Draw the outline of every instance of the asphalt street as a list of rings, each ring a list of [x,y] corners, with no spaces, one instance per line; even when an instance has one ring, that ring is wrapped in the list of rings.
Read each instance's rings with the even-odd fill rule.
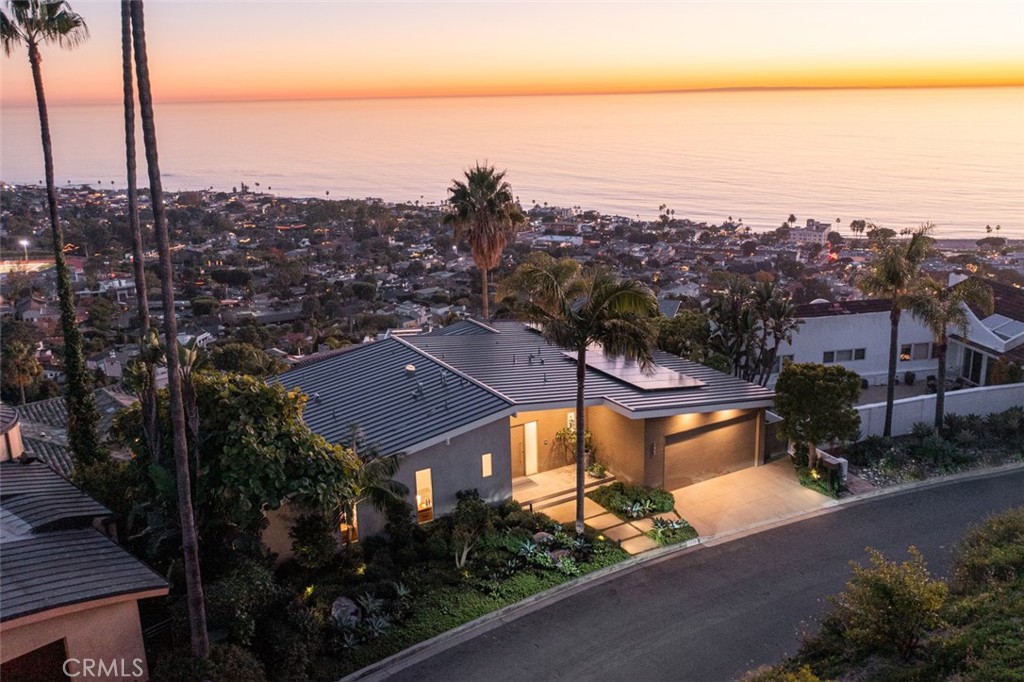
[[[827,608],[827,597],[841,590],[850,576],[849,561],[866,561],[865,547],[875,547],[891,558],[904,559],[909,544],[921,549],[934,575],[946,576],[950,568],[953,548],[969,526],[998,511],[1024,504],[1024,469],[995,477],[967,480],[864,501],[830,513],[721,544],[702,547],[643,565],[495,628],[390,675],[388,679],[424,682],[543,680],[719,682],[732,680],[756,665],[775,662],[797,648],[801,633],[812,627]]]

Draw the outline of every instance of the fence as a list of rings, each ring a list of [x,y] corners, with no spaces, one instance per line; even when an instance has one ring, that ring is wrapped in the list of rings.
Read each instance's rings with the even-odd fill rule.
[[[977,414],[983,416],[1004,411],[1015,406],[1024,406],[1024,383],[1012,384],[965,389],[946,392],[944,409],[947,414]],[[892,436],[909,434],[916,422],[924,422],[930,424],[934,422],[936,395],[930,394],[894,401],[892,428]],[[860,413],[862,438],[883,433],[886,404],[882,402],[859,406],[855,409]]]

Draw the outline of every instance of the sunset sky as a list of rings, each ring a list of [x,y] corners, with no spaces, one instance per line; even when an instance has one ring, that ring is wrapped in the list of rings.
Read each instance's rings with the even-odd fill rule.
[[[623,92],[725,88],[974,85],[1024,85],[1024,0],[1001,2],[666,2],[652,3],[570,2],[410,2],[400,3],[213,1],[147,0],[147,29],[155,97],[164,101]],[[73,53],[45,47],[43,69],[49,102],[115,102],[120,100],[119,4],[114,0],[78,2],[71,5],[88,20],[91,40]],[[33,102],[28,58],[21,52],[2,61],[2,103],[8,106]]]

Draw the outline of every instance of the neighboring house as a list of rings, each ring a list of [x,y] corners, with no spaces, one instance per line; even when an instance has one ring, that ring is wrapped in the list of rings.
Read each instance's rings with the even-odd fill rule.
[[[556,432],[573,425],[576,387],[576,362],[573,356],[546,342],[536,330],[516,322],[497,322],[490,326],[469,319],[430,333],[386,339],[309,358],[274,380],[287,388],[298,388],[309,396],[303,417],[310,428],[331,442],[348,444],[356,426],[365,442],[385,454],[406,453],[396,479],[406,485],[421,522],[453,510],[457,491],[474,488],[487,500],[496,502],[512,497],[512,480],[572,464],[573,454],[558,447]],[[587,427],[592,434],[597,458],[620,480],[673,489],[764,462],[765,408],[772,404],[772,391],[665,353],[656,352],[657,370],[652,376],[642,375],[634,363],[607,360],[598,349],[588,354],[586,391]],[[372,534],[381,528],[381,519],[360,509],[360,534]]]
[[[890,301],[870,299],[830,303],[824,300],[797,306],[796,315],[802,323],[789,344],[784,344],[779,350],[773,383],[783,362],[788,360],[799,363],[839,364],[857,373],[872,385],[886,384],[888,374],[888,342],[890,331]],[[898,340],[900,354],[897,366],[897,375],[901,380],[907,371],[913,371],[917,378],[922,380],[938,371],[932,332],[904,309],[900,320]],[[949,365],[954,367],[953,354],[950,354]]]
[[[969,313],[970,329],[966,339],[952,329],[948,354],[959,368],[958,376],[962,377],[965,383],[976,386],[990,385],[993,381],[993,374],[1000,360],[1006,364],[1013,363],[1018,368],[1024,367],[1024,291],[1013,286],[985,280],[993,291],[994,313],[984,318],[980,310],[971,309]]]
[[[5,446],[4,461],[0,461],[0,579],[0,635],[4,644],[0,656],[0,677],[4,680],[60,680],[82,675],[81,661],[88,659],[116,664],[116,671],[89,677],[97,680],[148,679],[148,668],[139,611],[139,600],[166,596],[170,588],[166,580],[120,547],[110,536],[116,531],[107,522],[113,514],[41,462],[9,446],[20,438],[17,414],[5,407],[0,408],[0,428]]]

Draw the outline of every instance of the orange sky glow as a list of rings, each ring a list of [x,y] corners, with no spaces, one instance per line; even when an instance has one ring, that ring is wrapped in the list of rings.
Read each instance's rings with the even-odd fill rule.
[[[268,2],[147,0],[147,30],[155,97],[162,101],[182,101],[638,92],[735,88],[884,87],[1024,85],[1024,0],[997,2],[656,2],[652,3],[576,2]],[[72,5],[88,21],[92,38],[73,53],[46,46],[43,67],[48,101],[58,104],[120,101],[119,5],[115,1],[72,1]],[[18,53],[2,61],[2,105],[30,104],[34,96],[26,57]]]

